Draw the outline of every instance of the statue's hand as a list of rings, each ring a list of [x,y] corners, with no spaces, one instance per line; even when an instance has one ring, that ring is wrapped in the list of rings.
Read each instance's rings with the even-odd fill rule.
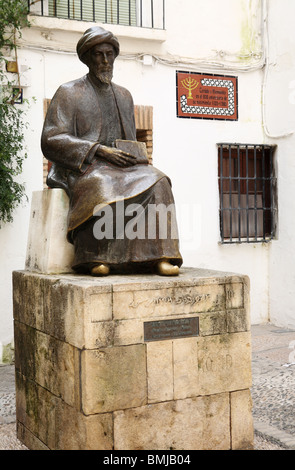
[[[101,158],[117,166],[123,167],[127,167],[135,165],[137,161],[136,157],[128,153],[122,151],[116,148],[99,145],[99,146],[96,152],[96,155]]]

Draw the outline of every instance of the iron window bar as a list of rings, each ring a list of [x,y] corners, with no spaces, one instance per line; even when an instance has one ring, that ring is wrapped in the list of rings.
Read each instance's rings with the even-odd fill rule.
[[[85,0],[28,0],[28,13],[37,15],[85,21],[101,22],[102,23],[143,27],[141,28],[165,29],[165,0]]]
[[[247,243],[268,242],[274,238],[275,234],[277,212],[276,205],[276,179],[273,162],[275,146],[269,145],[218,143],[218,150],[219,159],[218,172],[220,203],[219,213],[220,217],[220,232],[222,244],[237,243]]]

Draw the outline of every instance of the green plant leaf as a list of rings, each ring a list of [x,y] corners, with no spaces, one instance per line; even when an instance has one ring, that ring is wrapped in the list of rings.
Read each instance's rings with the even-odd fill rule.
[[[25,144],[24,131],[27,126],[25,119],[26,113],[24,106],[18,106],[14,104],[13,87],[17,86],[17,83],[13,83],[8,80],[8,76],[4,71],[7,60],[4,54],[8,50],[12,51],[17,59],[17,48],[16,43],[17,39],[21,37],[21,31],[23,27],[29,27],[29,22],[27,16],[28,1],[24,0],[0,0],[0,229],[5,223],[13,221],[13,213],[15,209],[22,201],[25,197],[25,186],[16,179],[22,172],[24,159],[28,157],[25,148]]]

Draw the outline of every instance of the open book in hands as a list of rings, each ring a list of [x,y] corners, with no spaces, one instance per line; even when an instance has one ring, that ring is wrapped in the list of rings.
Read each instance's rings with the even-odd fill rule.
[[[135,156],[138,164],[146,164],[150,163],[148,161],[146,145],[144,142],[133,141],[129,140],[121,140],[117,139],[115,143],[116,144],[116,148],[132,155]]]

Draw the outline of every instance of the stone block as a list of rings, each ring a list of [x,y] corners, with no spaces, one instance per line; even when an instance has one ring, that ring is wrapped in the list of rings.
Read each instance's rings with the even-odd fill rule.
[[[39,330],[44,332],[44,317],[43,312],[44,308],[43,301],[43,288],[44,280],[42,275],[32,275],[28,272],[16,271],[13,274],[13,311],[14,319]]]
[[[17,433],[17,437],[21,442],[25,444],[28,449],[33,450],[50,450],[48,446],[47,446],[30,431],[19,421],[17,421],[16,429]]]
[[[113,445],[113,421],[112,414],[104,413],[90,416],[86,416],[67,404],[61,399],[46,390],[32,381],[25,378],[20,374],[16,373],[17,394],[16,407],[18,423],[18,438],[27,446],[32,450],[43,450],[47,449],[56,450],[111,450]]]
[[[147,344],[147,367],[148,389],[148,401],[149,403],[173,400],[173,346],[172,341],[161,341],[157,342],[152,342]]]
[[[52,393],[53,395],[60,396],[64,401],[77,409],[80,409],[80,391],[76,385],[79,380],[79,352],[76,348],[49,335],[45,334],[22,323],[15,321],[14,326],[15,341],[17,345],[15,352],[15,367],[17,371],[30,380]]]
[[[114,416],[114,440],[115,450],[188,450],[225,450],[230,448],[230,418],[229,397],[227,393],[210,397],[199,397],[190,399],[160,403],[122,411],[115,411]]]
[[[74,256],[74,247],[66,240],[67,230],[67,217],[69,206],[69,200],[64,190],[60,189],[50,189],[46,190],[33,192],[31,206],[29,233],[26,258],[26,270],[49,274],[50,273],[65,273],[72,272],[71,268]]]
[[[174,382],[173,387],[175,400],[191,397],[199,395],[199,383],[198,360],[198,338],[189,338],[187,339],[180,339],[173,341],[173,362]]]
[[[55,435],[55,450],[112,450],[113,446],[113,420],[112,413],[95,414],[90,416],[86,416],[82,413],[77,413],[75,409],[66,404],[62,400],[58,400],[57,407],[58,418],[56,422]]]
[[[173,315],[181,315],[204,312],[216,311],[225,309],[225,289],[223,284],[218,284],[210,286],[210,292],[208,292],[208,287],[203,285],[197,286],[188,286],[184,285],[161,288],[147,288],[150,286],[142,286],[142,289],[133,289],[133,285],[131,290],[129,285],[114,286],[113,301],[113,311],[114,319],[119,320],[130,319],[135,318],[139,319],[170,316]]]
[[[112,319],[112,290],[111,285],[105,285],[88,276],[77,276],[72,275],[64,276],[53,275],[49,276],[27,272],[27,273],[15,271],[13,275],[13,290],[14,318],[19,321],[70,344],[80,349],[85,348],[92,348],[108,346],[113,340],[113,325],[104,322]]]
[[[254,432],[253,428],[252,405],[252,400],[250,390],[241,390],[230,393],[231,411],[231,424],[232,446],[232,450],[253,450]]]
[[[226,309],[234,309],[243,308],[244,306],[244,284],[242,283],[236,283],[232,282],[234,283],[229,283],[225,284],[226,307]]]
[[[235,310],[229,310],[226,315],[227,317],[227,332],[230,333],[235,333],[239,332],[250,331],[250,319],[248,315],[246,313],[245,309],[237,309]]]
[[[251,367],[251,337],[250,332],[245,332],[241,333],[230,334],[199,338],[198,345],[198,365],[199,387],[199,394],[204,395],[244,389],[250,388],[252,384]]]
[[[234,335],[218,335],[205,337],[181,339],[173,341],[174,393],[174,399],[181,399],[194,396],[203,395],[211,395],[217,393],[228,392],[232,390],[245,389],[251,387],[251,362],[250,333],[242,333]]]
[[[55,449],[55,429],[57,405],[57,397],[46,390],[35,382],[25,377],[17,371],[16,374],[16,410],[17,420],[39,440],[50,449]]]
[[[199,318],[200,324],[200,336],[210,336],[218,334],[225,334],[227,331],[227,312],[225,311],[210,313],[202,312]]]
[[[81,405],[84,414],[89,415],[89,414],[102,413],[132,407],[141,406],[147,402],[146,357],[145,346],[142,344],[94,350],[84,350],[81,354],[81,387],[82,401]]]

